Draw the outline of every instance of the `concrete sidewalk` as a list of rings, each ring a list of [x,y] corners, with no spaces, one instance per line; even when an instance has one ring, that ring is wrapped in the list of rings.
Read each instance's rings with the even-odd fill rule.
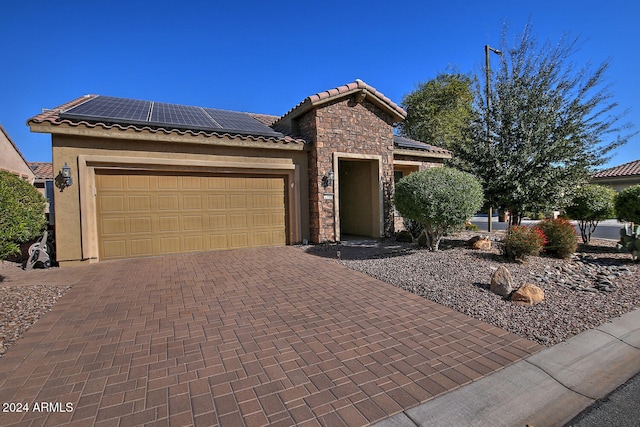
[[[588,406],[607,395],[640,371],[640,308],[599,327],[584,332],[564,342],[542,351],[481,379],[375,424],[375,427],[456,426],[546,426],[563,426]]]

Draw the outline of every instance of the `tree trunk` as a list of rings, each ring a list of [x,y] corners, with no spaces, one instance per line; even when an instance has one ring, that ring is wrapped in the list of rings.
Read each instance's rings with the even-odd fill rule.
[[[522,224],[521,223],[522,217],[522,213],[510,206],[509,210],[510,214],[510,218],[509,225],[513,226]]]
[[[587,245],[589,244],[590,236],[590,232],[588,235],[587,230],[588,225],[586,221],[584,221],[584,220],[579,222],[579,227],[581,232],[581,236],[583,241],[583,244]]]

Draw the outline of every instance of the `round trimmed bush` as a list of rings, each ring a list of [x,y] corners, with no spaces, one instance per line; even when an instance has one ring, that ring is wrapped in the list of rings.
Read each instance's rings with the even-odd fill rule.
[[[632,186],[625,189],[616,195],[615,200],[615,209],[618,220],[628,222],[632,222],[636,224],[640,224],[640,184],[638,185]]]
[[[413,242],[413,238],[412,234],[408,231],[406,230],[402,230],[396,234],[396,241],[400,242],[411,243]]]
[[[483,201],[483,191],[480,183],[473,175],[448,167],[435,167],[412,173],[399,181],[395,187],[394,202],[397,210],[404,217],[418,222],[423,225],[427,239],[427,245],[430,250],[438,250],[439,242],[444,234],[464,228],[465,221],[481,208]]]
[[[567,219],[561,218],[556,219],[547,219],[537,224],[537,226],[544,234],[546,238],[546,242],[544,246],[544,251],[549,254],[562,259],[570,257],[574,253],[577,248],[577,233],[573,225]]]

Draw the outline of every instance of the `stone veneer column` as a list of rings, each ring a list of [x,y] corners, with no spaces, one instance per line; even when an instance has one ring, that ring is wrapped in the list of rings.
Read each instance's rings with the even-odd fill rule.
[[[324,199],[324,193],[334,192],[332,188],[323,188],[322,184],[323,176],[333,169],[334,152],[381,156],[381,180],[383,203],[383,235],[391,235],[394,229],[391,199],[393,188],[393,118],[379,107],[367,101],[357,102],[352,98],[344,98],[324,105],[306,114],[299,122],[299,129],[312,143],[309,160],[310,200],[310,216],[311,240],[316,243],[336,241],[335,227],[334,204],[339,201]],[[334,171],[336,178],[339,171]]]

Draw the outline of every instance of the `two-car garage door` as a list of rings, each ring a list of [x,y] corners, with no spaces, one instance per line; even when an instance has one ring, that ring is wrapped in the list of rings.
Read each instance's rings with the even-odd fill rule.
[[[158,173],[154,174],[120,173],[105,171],[96,173],[96,203],[99,252],[101,260],[246,247],[282,245],[286,243],[285,206],[285,186],[283,177],[229,175],[225,176],[180,175]]]

